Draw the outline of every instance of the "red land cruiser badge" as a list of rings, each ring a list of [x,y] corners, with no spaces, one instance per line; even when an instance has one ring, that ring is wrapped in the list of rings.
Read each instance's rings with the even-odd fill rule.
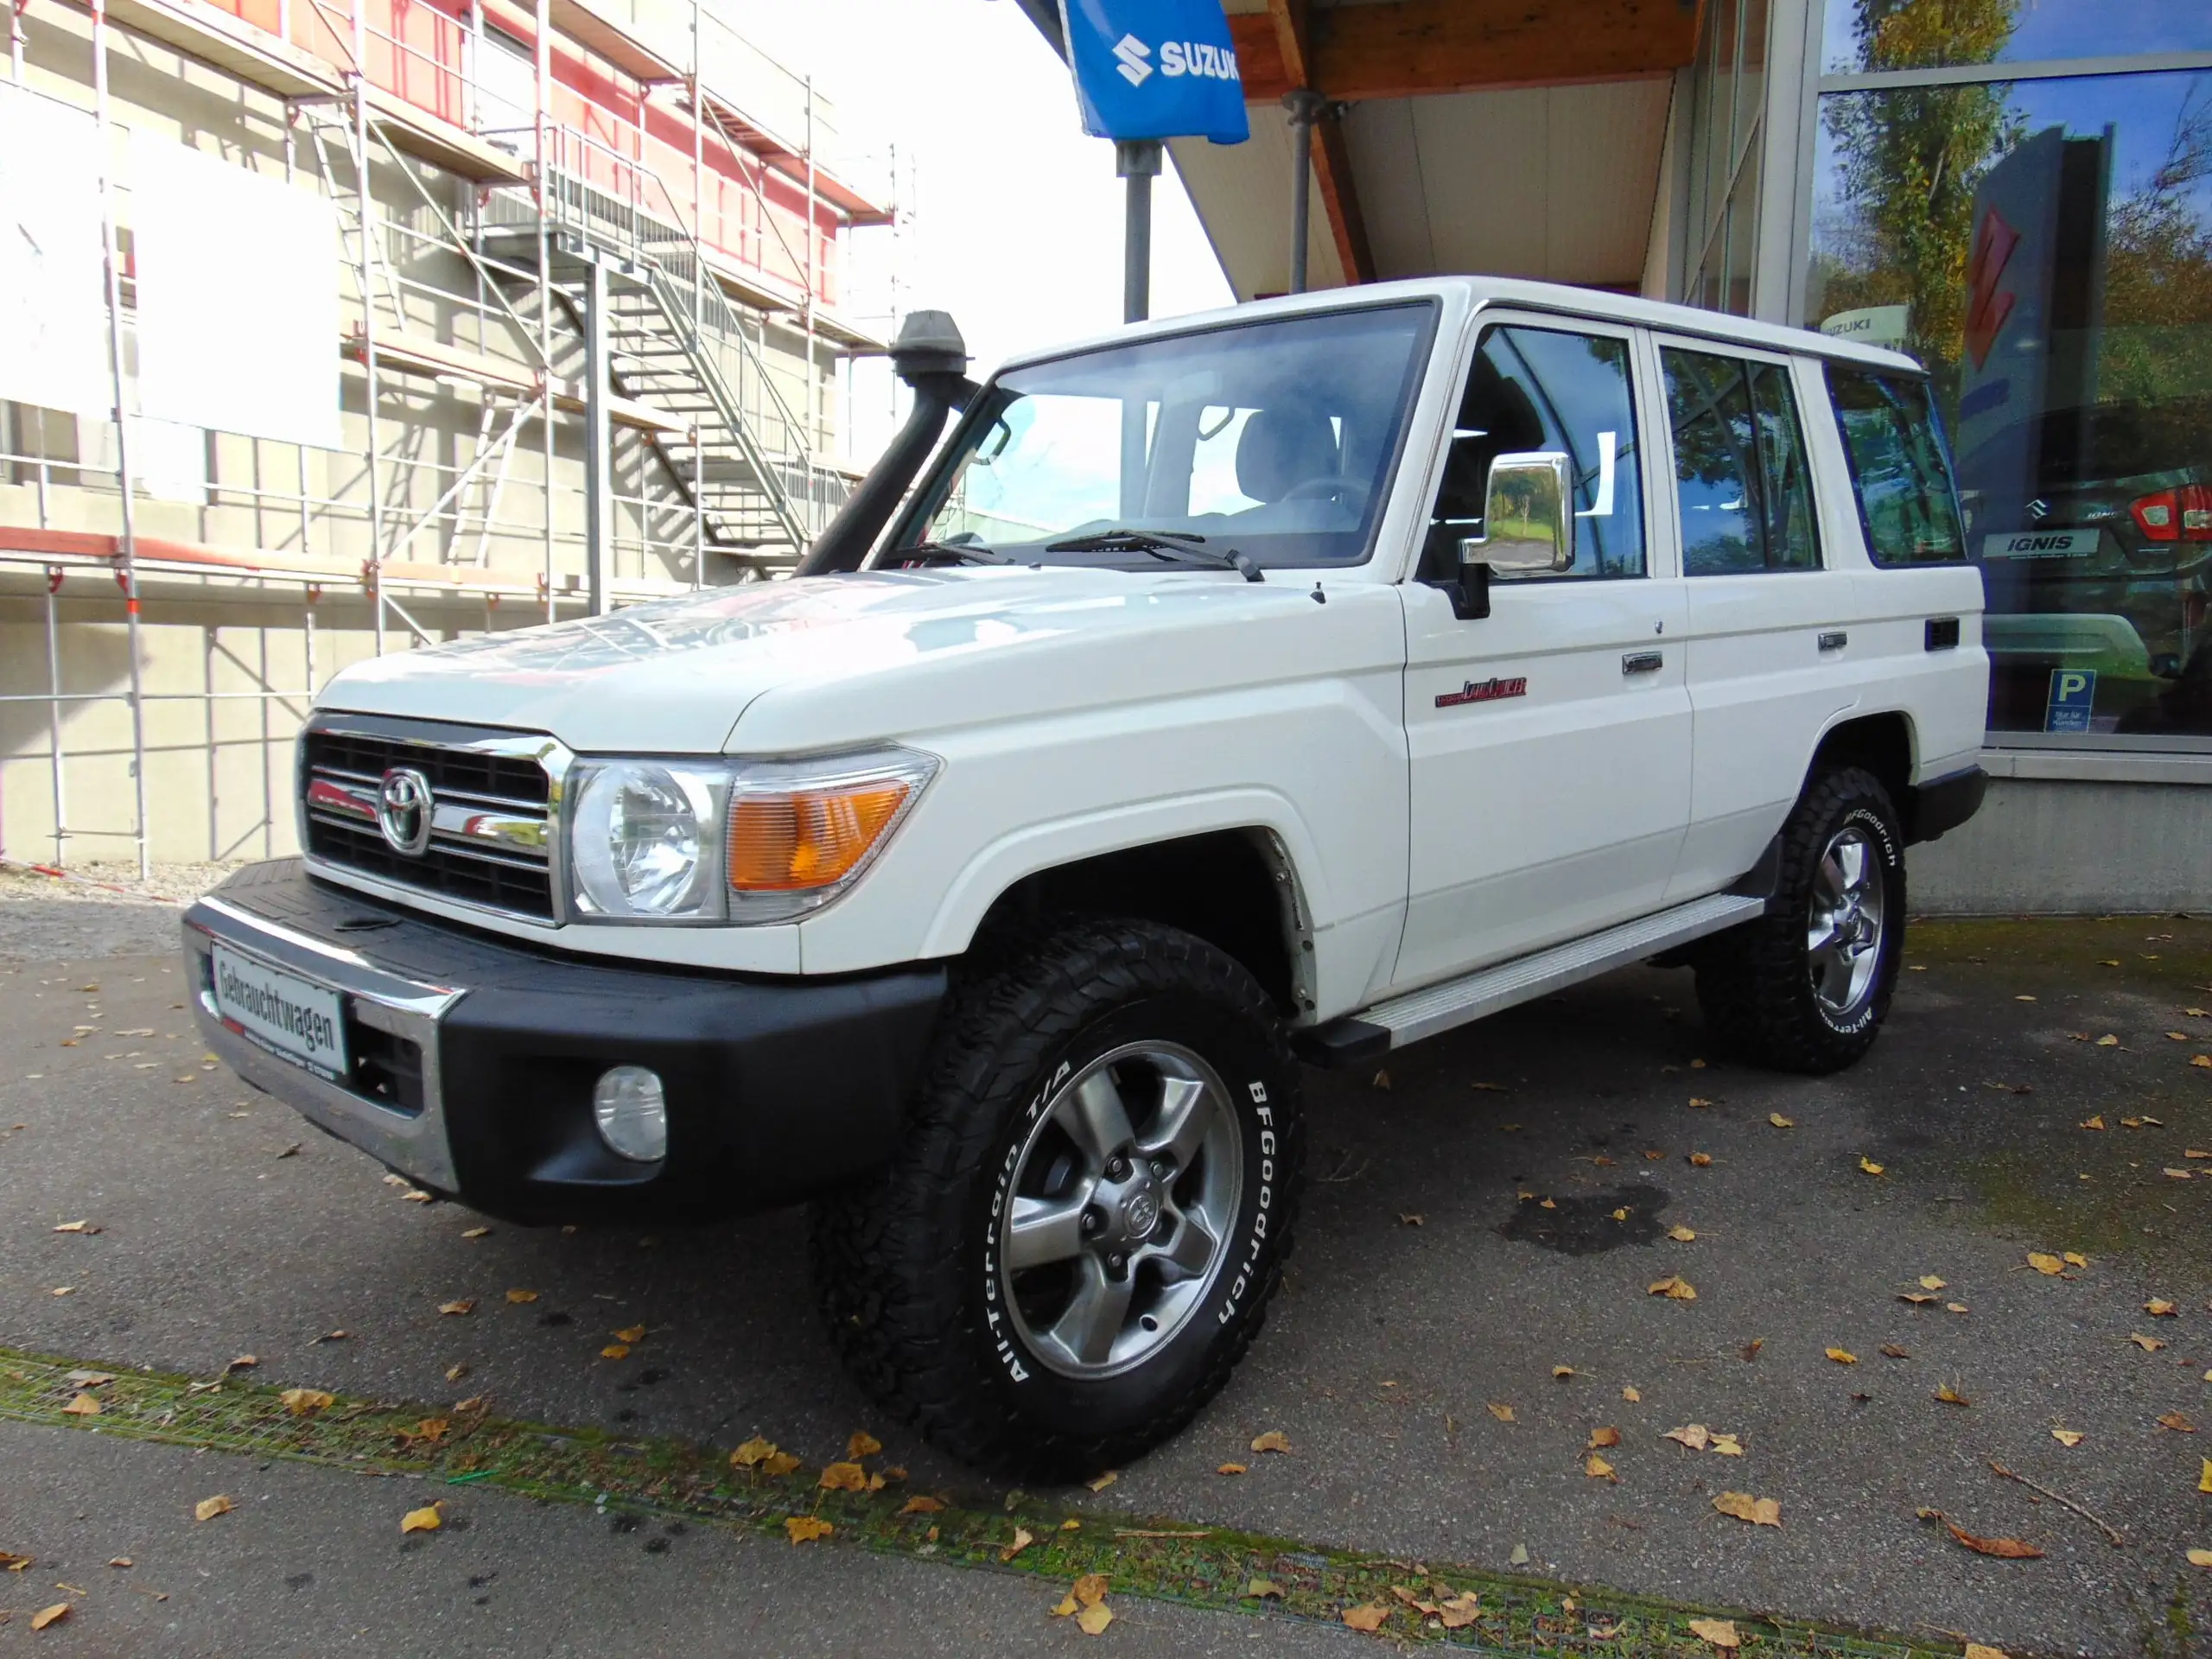
[[[1434,706],[1442,709],[1525,696],[1528,683],[1525,677],[1509,678],[1493,677],[1482,682],[1467,681],[1459,691],[1437,695]]]

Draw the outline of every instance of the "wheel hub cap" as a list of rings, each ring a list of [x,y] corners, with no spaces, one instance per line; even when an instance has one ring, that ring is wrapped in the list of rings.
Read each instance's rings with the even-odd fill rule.
[[[1832,1017],[1845,1018],[1855,1013],[1871,994],[1879,970],[1884,937],[1885,893],[1879,855],[1865,830],[1855,824],[1845,827],[1832,836],[1816,867],[1808,918],[1807,957],[1812,988],[1822,1008]]]
[[[1090,1380],[1120,1374],[1141,1363],[1175,1336],[1198,1308],[1219,1276],[1243,1192],[1242,1129],[1224,1084],[1203,1058],[1179,1046],[1147,1041],[1116,1049],[1086,1067],[1055,1093],[1028,1133],[1016,1161],[1013,1195],[1000,1228],[1001,1287],[1014,1327],[1039,1364],[1066,1376]]]

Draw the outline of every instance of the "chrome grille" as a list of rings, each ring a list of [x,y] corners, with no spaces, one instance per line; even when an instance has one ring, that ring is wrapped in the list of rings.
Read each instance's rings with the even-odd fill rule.
[[[310,726],[301,741],[303,842],[310,858],[461,903],[538,920],[556,918],[552,836],[559,774],[567,753],[548,738],[398,720],[330,716]],[[378,825],[378,805],[385,775],[396,767],[417,771],[430,785],[430,837],[420,854],[403,852],[388,842]]]

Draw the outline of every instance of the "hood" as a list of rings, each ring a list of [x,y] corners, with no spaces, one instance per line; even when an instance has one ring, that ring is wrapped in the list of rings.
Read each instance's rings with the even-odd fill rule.
[[[1109,701],[1116,683],[1154,696],[1173,690],[1173,681],[1221,684],[1221,664],[1203,670],[1186,635],[1276,615],[1304,634],[1344,606],[1366,611],[1391,590],[1356,583],[1332,590],[1327,607],[1313,603],[1312,572],[1285,572],[1257,585],[1215,572],[1126,572],[1051,567],[865,573],[732,587],[586,618],[387,655],[345,671],[320,696],[319,707],[549,732],[580,753],[785,753],[885,739],[988,708],[1038,713],[1039,702]],[[1083,666],[1059,664],[1078,641]],[[1041,672],[1040,655],[1061,671]]]

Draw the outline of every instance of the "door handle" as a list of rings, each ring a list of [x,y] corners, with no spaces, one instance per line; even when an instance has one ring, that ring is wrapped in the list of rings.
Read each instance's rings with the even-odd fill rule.
[[[1821,632],[1818,638],[1818,648],[1822,653],[1840,650],[1847,645],[1847,633],[1840,630]]]
[[[1622,659],[1622,671],[1624,676],[1657,671],[1663,664],[1663,656],[1659,651],[1625,653]]]

